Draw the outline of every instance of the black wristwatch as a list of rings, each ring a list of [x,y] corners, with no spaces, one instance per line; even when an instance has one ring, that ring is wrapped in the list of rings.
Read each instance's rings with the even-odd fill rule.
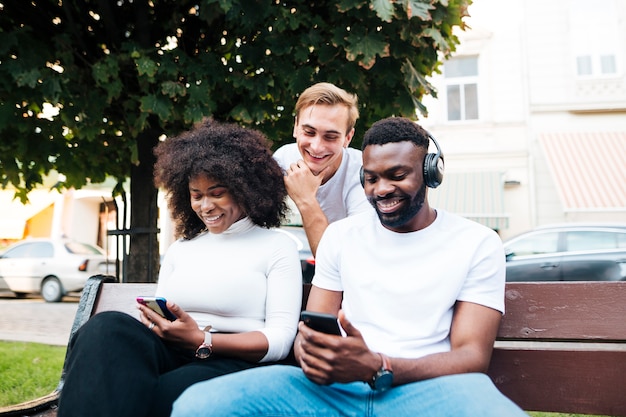
[[[212,336],[210,332],[205,330],[205,336],[204,341],[197,349],[195,354],[196,358],[201,359],[207,359],[212,353]]]
[[[392,387],[393,381],[393,372],[390,360],[387,356],[381,353],[378,353],[382,360],[382,366],[368,383],[373,390],[379,391],[383,391],[388,389]]]

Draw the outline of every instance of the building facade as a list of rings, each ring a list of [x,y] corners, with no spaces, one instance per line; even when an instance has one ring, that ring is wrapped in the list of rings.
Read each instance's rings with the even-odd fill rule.
[[[497,230],[504,239],[534,227],[551,223],[576,222],[626,222],[626,2],[614,0],[475,0],[469,9],[468,31],[456,33],[461,42],[452,58],[446,61],[441,73],[430,80],[438,92],[438,97],[424,100],[430,115],[419,122],[436,137],[444,150],[446,165],[446,176],[441,187],[429,193],[433,204],[475,219]]]

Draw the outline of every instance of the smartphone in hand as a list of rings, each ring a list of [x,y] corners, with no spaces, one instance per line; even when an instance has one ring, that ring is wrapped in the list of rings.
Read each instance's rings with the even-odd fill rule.
[[[337,335],[341,336],[342,334],[337,317],[330,314],[324,313],[315,312],[307,311],[301,311],[301,320],[309,327],[317,331],[323,332],[328,334]]]
[[[167,309],[166,304],[166,299],[162,297],[146,296],[138,296],[136,299],[138,303],[146,306],[155,312],[168,320],[173,321],[177,319],[175,315]]]

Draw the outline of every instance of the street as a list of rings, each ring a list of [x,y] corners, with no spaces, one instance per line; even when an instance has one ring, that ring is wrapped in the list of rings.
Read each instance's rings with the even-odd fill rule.
[[[78,307],[79,296],[66,296],[60,303],[46,303],[40,296],[32,296],[22,299],[16,299],[11,292],[0,292],[0,340],[11,341],[27,341],[53,345],[66,346],[68,342],[73,320]]]

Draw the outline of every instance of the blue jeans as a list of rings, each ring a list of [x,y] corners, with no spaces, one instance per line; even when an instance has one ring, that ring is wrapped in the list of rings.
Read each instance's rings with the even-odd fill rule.
[[[174,403],[172,417],[186,417],[211,416],[215,417],[250,416],[263,416],[282,417],[291,416],[314,417],[348,416],[431,417],[505,417],[528,416],[523,411],[501,393],[486,375],[477,373],[446,376],[403,385],[383,392],[373,392],[367,384],[360,382],[322,386],[308,380],[299,367],[274,365],[246,370],[192,385]]]

